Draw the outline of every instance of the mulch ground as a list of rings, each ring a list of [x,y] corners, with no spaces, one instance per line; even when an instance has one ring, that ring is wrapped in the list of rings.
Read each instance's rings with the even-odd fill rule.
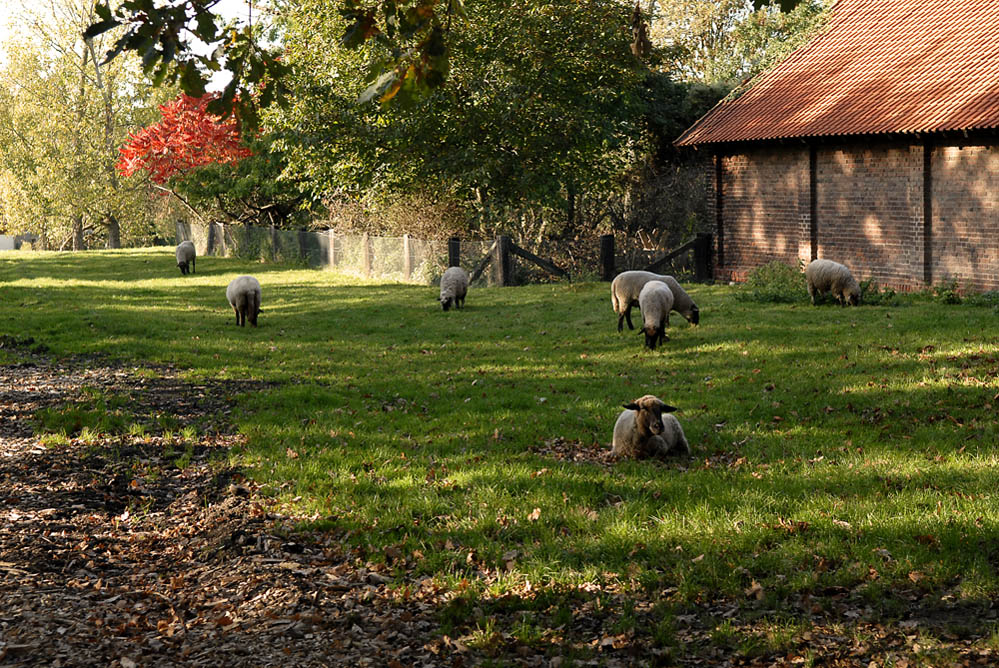
[[[676,619],[674,649],[665,649],[645,630],[654,627],[654,602],[613,587],[584,586],[560,599],[574,604],[572,621],[526,644],[505,631],[517,622],[496,605],[496,630],[489,636],[451,638],[441,631],[441,613],[455,598],[427,576],[417,576],[407,555],[392,555],[395,575],[346,545],[338,534],[294,530],[303,519],[282,514],[225,456],[241,439],[229,419],[234,395],[257,388],[252,382],[185,383],[173,367],[131,367],[99,359],[54,360],[31,342],[0,341],[20,361],[0,367],[0,666],[361,666],[604,665],[772,666],[995,665],[999,659],[982,639],[987,633],[949,637],[925,633],[929,619],[887,627],[864,619],[843,595],[843,609],[812,615],[813,601],[801,604],[808,630],[776,652],[727,647],[713,632],[718,619],[729,619],[733,630],[765,637],[766,629],[741,620],[742,602],[719,601]],[[158,416],[169,415],[181,425],[194,427],[195,439],[159,431],[47,441],[35,435],[34,415],[40,410],[69,404],[94,391],[128,398],[130,414],[153,425]],[[554,440],[536,450],[559,461],[613,464],[601,448]],[[615,634],[610,622],[626,605],[638,626]],[[532,597],[529,583],[517,596]]]

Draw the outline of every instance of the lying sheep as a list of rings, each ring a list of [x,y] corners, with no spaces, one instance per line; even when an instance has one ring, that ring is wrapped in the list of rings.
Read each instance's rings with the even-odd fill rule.
[[[261,287],[256,278],[245,275],[233,279],[229,284],[226,291],[226,298],[235,311],[237,326],[245,326],[247,319],[253,327],[257,327],[257,316],[260,311],[261,299]]]
[[[830,292],[844,308],[848,302],[855,306],[859,304],[861,296],[861,288],[847,267],[834,261],[823,259],[816,259],[809,264],[805,272],[808,286],[808,290],[813,306],[816,302],[816,292],[822,298],[826,292]]]
[[[469,275],[464,269],[455,266],[447,269],[442,276],[440,280],[440,304],[445,312],[453,305],[457,308],[462,308],[467,292],[469,284]]]
[[[656,346],[669,338],[664,332],[669,323],[669,313],[673,306],[674,298],[670,288],[662,281],[654,280],[646,283],[641,290],[639,297],[639,304],[643,318],[643,331],[645,335],[645,344],[651,350],[655,350]]]
[[[645,271],[627,271],[619,274],[615,277],[611,286],[612,298],[612,307],[619,316],[618,327],[619,332],[623,330],[623,323],[626,318],[629,329],[634,329],[630,315],[631,306],[638,304],[638,300],[642,289],[647,282],[654,280],[663,281],[672,293],[674,299],[672,309],[680,314],[693,325],[697,325],[699,321],[699,309],[690,297],[679,284],[674,277],[657,274]]]
[[[621,457],[630,457],[641,458],[674,454],[690,454],[690,448],[679,422],[671,413],[677,409],[669,406],[653,395],[646,395],[624,406],[625,410],[619,416],[614,427],[612,449],[612,454]]]
[[[194,245],[191,241],[187,240],[181,242],[176,249],[176,256],[177,264],[183,276],[189,272],[195,273],[196,250]]]

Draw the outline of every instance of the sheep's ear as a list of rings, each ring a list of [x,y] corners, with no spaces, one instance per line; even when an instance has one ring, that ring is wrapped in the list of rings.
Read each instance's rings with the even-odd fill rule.
[[[674,411],[679,410],[675,407],[664,403],[662,405],[662,412],[667,413],[676,412]]]
[[[626,409],[638,411],[640,408],[637,403],[628,403],[630,404],[625,404],[622,406]]]

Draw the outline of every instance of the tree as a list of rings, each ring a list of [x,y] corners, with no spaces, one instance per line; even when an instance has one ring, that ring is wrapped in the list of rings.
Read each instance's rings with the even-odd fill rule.
[[[251,155],[252,151],[242,144],[241,133],[237,122],[234,118],[222,119],[209,113],[206,109],[217,96],[207,95],[197,98],[182,94],[160,107],[161,120],[132,134],[121,148],[117,168],[123,175],[130,176],[139,171],[146,171],[154,183],[162,185],[174,176],[211,163],[234,164]]]
[[[261,32],[252,26],[240,28],[211,13],[220,0],[167,0],[156,5],[148,0],[123,0],[112,10],[112,0],[99,0],[96,9],[99,19],[88,27],[86,34],[89,38],[120,27],[125,30],[108,54],[109,59],[125,50],[140,53],[145,70],[155,82],[177,82],[187,94],[200,98],[212,73],[224,68],[232,76],[222,95],[214,102],[211,111],[227,115],[236,102],[245,121],[255,123],[258,104],[265,107],[275,100],[285,100],[284,78],[289,72],[276,50],[261,46]],[[344,47],[356,49],[375,41],[387,52],[373,73],[372,82],[360,96],[360,101],[379,100],[386,102],[415,92],[425,94],[446,82],[452,65],[453,34],[462,31],[470,17],[465,11],[465,0],[335,0],[324,3],[320,20],[327,22],[338,14],[343,18],[338,41]],[[752,0],[757,10],[777,3],[786,12],[804,0]],[[200,55],[192,50],[192,40],[198,40],[211,46],[210,55]],[[259,98],[249,95],[263,81],[272,82]],[[641,31],[635,32],[636,50],[641,50]]]
[[[160,107],[160,120],[132,134],[121,148],[117,168],[123,175],[130,176],[139,172],[147,174],[155,186],[173,195],[203,221],[221,215],[232,221],[286,227],[299,220],[309,203],[305,193],[294,184],[279,177],[284,165],[281,154],[271,149],[271,137],[254,131],[245,139],[237,120],[233,117],[221,118],[207,111],[218,96],[210,94],[197,98],[182,94]]]
[[[672,0],[658,3],[650,31],[652,41],[666,56],[662,68],[682,80],[712,84],[726,81],[732,85],[761,71],[803,43],[824,18],[824,6],[822,0],[801,0],[792,11],[784,13],[775,5],[765,5],[753,12],[749,0]]]
[[[148,89],[133,58],[124,58],[104,66],[97,62],[94,54],[103,47],[102,38],[90,43],[80,37],[84,28],[94,20],[92,6],[84,0],[55,0],[21,17],[17,41],[7,43],[7,62],[0,76],[0,172],[4,173],[3,207],[10,224],[20,230],[40,232],[46,241],[59,240],[81,249],[87,232],[103,235],[110,247],[120,246],[122,233],[133,235],[147,232],[149,223],[147,193],[121,181],[113,168],[118,146],[130,126],[139,121],[147,111]]]
[[[394,56],[377,42],[352,50],[339,45],[345,22],[339,17],[325,18],[320,0],[303,0],[290,15],[286,30],[286,56],[295,73],[289,80],[289,108],[275,112],[273,122],[289,155],[289,171],[312,181],[317,191],[327,196],[384,196],[401,193],[427,193],[434,199],[462,203],[490,225],[530,208],[543,207],[561,212],[556,228],[574,226],[578,198],[615,188],[615,181],[640,150],[642,137],[640,85],[647,68],[630,52],[632,7],[617,0],[594,0],[583,4],[574,0],[482,0],[476,3],[461,31],[451,34],[453,58],[448,83],[427,96],[411,95],[401,104],[384,107],[355,104],[367,72]],[[408,82],[393,97],[405,95]]]

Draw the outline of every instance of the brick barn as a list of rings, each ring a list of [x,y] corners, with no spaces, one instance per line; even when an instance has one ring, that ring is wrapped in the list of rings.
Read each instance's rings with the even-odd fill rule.
[[[821,256],[849,265],[857,278],[901,289],[915,289],[952,281],[972,290],[999,290],[999,0],[838,0],[824,30],[774,68],[754,79],[743,93],[718,104],[675,142],[703,152],[713,165],[710,200],[715,229],[715,278],[741,280],[755,267],[776,259],[793,265]]]

